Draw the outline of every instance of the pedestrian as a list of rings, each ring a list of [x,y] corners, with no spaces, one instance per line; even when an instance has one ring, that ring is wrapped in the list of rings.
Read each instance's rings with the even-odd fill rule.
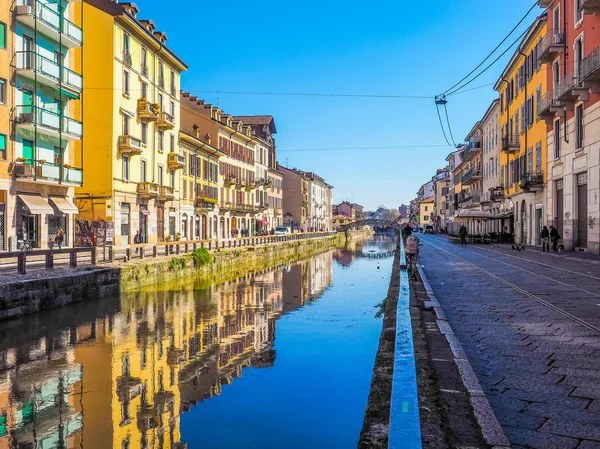
[[[412,233],[412,229],[409,223],[403,229],[403,243],[406,244],[406,240]]]
[[[541,239],[542,243],[542,254],[543,254],[550,251],[550,244],[549,246],[550,238],[550,232],[547,227],[548,226],[544,226],[540,234]]]
[[[135,235],[134,238],[134,244],[137,245],[142,243],[142,237],[140,231],[138,230]],[[135,252],[137,253],[139,252],[139,248],[136,247]]]
[[[552,246],[553,252],[556,252],[557,250],[558,241],[562,238],[561,237],[557,229],[551,225],[550,228],[550,238],[552,242]]]
[[[56,236],[55,241],[59,249],[59,251],[62,247],[64,240],[64,231],[60,228],[58,228]]]
[[[459,230],[459,234],[461,246],[465,246],[467,245],[466,241],[467,233],[468,235],[467,230],[463,223],[460,228]]]

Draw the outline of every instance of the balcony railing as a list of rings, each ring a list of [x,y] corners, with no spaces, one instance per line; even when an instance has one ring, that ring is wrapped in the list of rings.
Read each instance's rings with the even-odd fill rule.
[[[176,89],[174,85],[171,85],[170,90],[170,92],[172,96],[176,96],[176,92],[177,93]]]
[[[538,56],[538,60],[543,63],[551,63],[555,59],[556,55],[565,51],[565,33],[561,30],[549,30],[542,39]]]
[[[166,112],[162,111],[158,119],[157,126],[160,128],[169,130],[173,129],[175,125],[174,122],[174,117]]]
[[[132,136],[126,135],[121,135],[118,139],[118,146],[119,150],[123,153],[128,153],[134,155],[141,154],[146,146],[141,139]]]
[[[559,108],[560,104],[558,100],[554,94],[553,90],[550,90],[541,97],[538,107],[538,116],[542,118],[548,117],[552,118],[555,114],[554,108]]]
[[[581,61],[580,67],[581,79],[587,82],[592,81],[600,82],[600,46],[594,50],[585,58]]]
[[[502,136],[501,141],[501,150],[503,151],[510,152],[519,150],[519,135],[517,134],[511,134],[506,136]]]
[[[81,122],[62,115],[56,112],[34,106],[26,105],[21,105],[16,107],[15,119],[18,127],[23,127],[49,135],[53,137],[59,136],[68,140],[78,140],[82,138],[83,126]]]
[[[538,188],[540,189],[543,188],[544,182],[544,177],[543,172],[526,172],[523,176],[520,182],[521,188],[526,190]]]
[[[66,67],[62,67],[54,61],[32,51],[20,51],[15,53],[15,66],[18,73],[40,83],[47,85],[54,86],[58,84],[74,91],[80,93],[83,87],[83,80],[81,75]]]
[[[80,168],[76,168],[66,164],[63,165],[52,163],[41,159],[36,161],[29,160],[17,163],[15,170],[15,177],[21,179],[28,179],[34,181],[40,181],[59,184],[60,183],[66,183],[81,186],[83,181],[83,170]]]
[[[165,80],[164,75],[159,75],[158,78],[158,86],[162,89],[164,89],[165,84]]]
[[[140,118],[155,121],[153,120],[158,120],[160,113],[160,106],[156,103],[152,103],[144,98],[139,98],[137,105],[137,113]]]
[[[154,183],[146,182],[141,182],[137,184],[137,192],[139,196],[146,197],[157,197],[159,194],[159,188],[158,184]]]
[[[148,72],[149,72],[147,63],[142,62],[140,70],[141,71],[141,75],[147,78],[148,76]]]
[[[185,157],[182,155],[172,152],[171,151],[168,155],[167,163],[170,168],[176,169],[180,169],[184,167],[185,167]]]
[[[480,203],[481,195],[480,191],[476,191],[470,190],[472,191],[461,191],[458,196],[458,199],[459,203],[468,203],[470,202],[471,204]]]
[[[473,159],[477,154],[481,152],[482,147],[481,145],[481,141],[477,139],[478,140],[471,140],[464,146],[463,151],[463,156],[462,154],[463,161],[469,161]]]
[[[160,201],[170,201],[174,200],[175,197],[174,192],[174,188],[170,186],[159,186],[159,195],[158,197]]]
[[[17,19],[56,41],[60,41],[65,46],[69,48],[75,48],[82,45],[83,37],[82,29],[49,7],[44,3],[34,0],[17,0],[15,11]],[[35,23],[37,20],[37,27]]]
[[[583,87],[580,78],[578,68],[565,76],[556,86],[556,97],[561,104],[567,103],[572,104],[577,97],[585,97],[581,100],[587,100],[588,90]]]
[[[206,196],[197,196],[195,199],[195,207],[201,209],[211,210],[215,208],[215,207],[218,203],[218,198],[214,197]]]
[[[465,173],[462,177],[462,184],[468,185],[476,181],[477,180],[481,179],[481,173],[480,169],[473,169]]]
[[[495,189],[490,191],[490,199],[493,201],[498,201],[504,199],[505,195],[504,192],[504,188],[500,186],[501,187],[496,187]]]

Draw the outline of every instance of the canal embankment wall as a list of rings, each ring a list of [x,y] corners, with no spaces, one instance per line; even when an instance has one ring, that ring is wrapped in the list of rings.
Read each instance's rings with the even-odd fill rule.
[[[98,268],[79,269],[71,271],[41,272],[34,279],[20,280],[18,276],[8,282],[0,283],[0,321],[80,302],[94,300],[119,293],[140,290],[168,282],[177,281],[184,282],[192,277],[195,282],[220,283],[254,272],[260,271],[283,263],[290,263],[344,245],[346,237],[343,233],[329,236],[285,242],[276,242],[258,246],[249,246],[230,249],[218,248],[207,253],[205,259],[194,261],[193,254],[166,256],[159,259],[143,260],[133,260],[125,263],[121,262]],[[348,234],[348,240],[360,240],[371,236],[373,231],[353,231]]]

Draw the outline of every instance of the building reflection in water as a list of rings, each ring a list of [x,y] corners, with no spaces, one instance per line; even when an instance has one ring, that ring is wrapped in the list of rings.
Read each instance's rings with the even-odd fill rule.
[[[133,449],[137,448],[180,449],[188,446],[180,440],[180,414],[191,409],[195,404],[220,394],[224,385],[231,384],[246,367],[269,368],[275,363],[276,320],[283,313],[292,311],[311,301],[317,300],[332,283],[332,253],[325,253],[294,265],[281,267],[206,289],[191,282],[186,289],[165,287],[159,291],[123,295],[120,299],[105,300],[120,303],[119,311],[101,309],[106,304],[87,304],[75,313],[72,308],[11,322],[12,329],[0,332],[0,449],[95,448]],[[8,336],[16,329],[27,329],[25,342]]]
[[[396,246],[396,239],[394,235],[384,234],[377,234],[372,239],[365,241],[360,241],[356,242],[350,241],[346,245],[335,250],[332,258],[341,266],[348,267],[359,258],[387,258],[393,256]]]

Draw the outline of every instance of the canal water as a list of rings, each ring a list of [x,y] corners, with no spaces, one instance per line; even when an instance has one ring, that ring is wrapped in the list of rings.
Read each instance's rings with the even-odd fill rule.
[[[85,448],[90,449],[179,448],[356,448],[366,405],[382,321],[376,318],[377,306],[387,293],[395,243],[387,238],[378,237],[315,256],[300,263],[282,266],[220,285],[204,285],[191,281],[184,286],[167,284],[148,291],[132,293],[35,315],[0,324],[0,448]]]

